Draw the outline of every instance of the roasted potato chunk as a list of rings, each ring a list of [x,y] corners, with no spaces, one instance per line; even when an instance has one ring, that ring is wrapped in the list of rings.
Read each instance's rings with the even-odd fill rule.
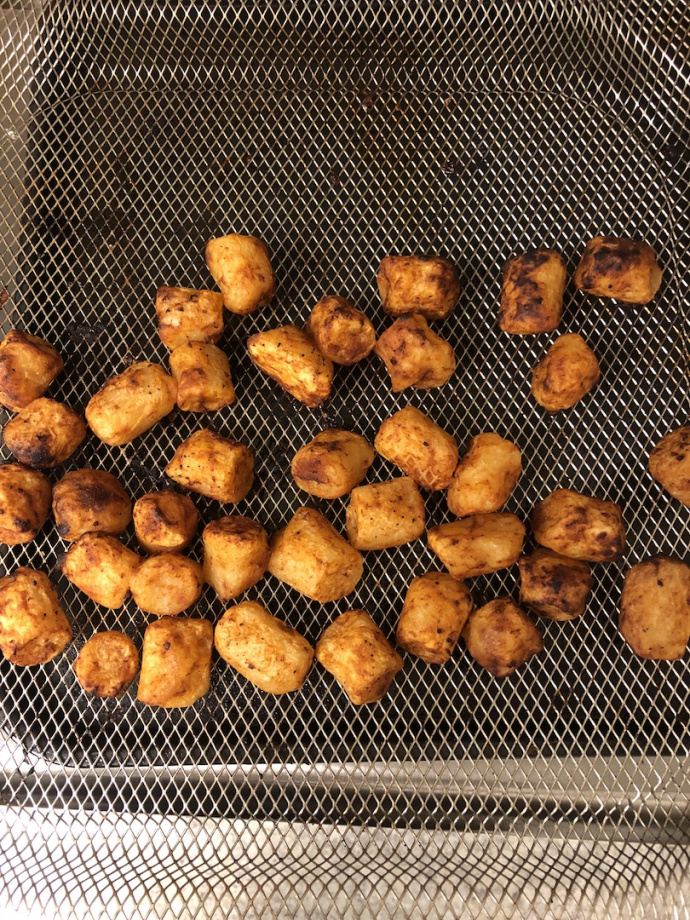
[[[566,334],[561,336],[550,346],[545,355],[532,371],[531,392],[536,402],[551,413],[571,408],[594,388],[601,376],[600,367],[595,354],[579,334]]]
[[[95,602],[110,609],[117,609],[123,606],[130,592],[131,581],[141,561],[138,555],[120,543],[114,536],[98,533],[85,533],[72,544],[62,560],[62,571],[66,578]]]
[[[207,525],[202,534],[204,549],[203,574],[205,582],[212,586],[222,601],[233,599],[257,583],[264,575],[269,564],[270,552],[268,537],[265,530],[259,523],[244,516],[234,515],[224,517]]]
[[[12,574],[0,579],[0,650],[8,661],[19,666],[31,666],[47,663],[61,653],[72,639],[72,630],[60,605],[55,590],[47,576],[42,572],[20,566]]]
[[[121,373],[110,378],[90,400],[85,412],[88,425],[100,440],[111,446],[121,445],[129,442],[149,429],[174,409],[177,393],[176,384],[160,365],[149,362],[140,362],[131,365]]]
[[[428,545],[455,579],[462,579],[491,573],[510,566],[517,562],[521,552],[525,534],[525,526],[515,515],[507,513],[494,513],[469,516],[461,520],[432,527],[428,532]]]
[[[132,504],[128,495],[116,477],[102,470],[82,469],[65,474],[54,487],[52,507],[58,533],[65,541],[72,542],[86,532],[99,532],[117,536],[125,530],[132,516]]]
[[[565,261],[559,253],[553,250],[543,248],[526,252],[510,259],[504,266],[499,315],[499,327],[505,332],[521,335],[544,333],[554,331],[561,321],[563,298],[567,277]]]
[[[53,468],[65,462],[78,448],[86,436],[86,427],[82,418],[65,405],[50,399],[43,397],[33,401],[8,422],[3,433],[5,444],[16,459],[27,466],[40,469]]]
[[[509,598],[498,598],[471,612],[464,629],[462,635],[470,654],[475,661],[496,677],[504,677],[510,675],[530,658],[544,650],[542,635],[528,615]]]
[[[158,332],[162,342],[171,350],[190,342],[216,343],[224,331],[223,314],[223,295],[215,291],[163,286],[157,290],[155,306],[158,324]]]
[[[652,450],[650,454],[648,468],[651,475],[671,496],[677,499],[685,506],[690,506],[690,425],[686,425],[670,432],[661,439]]]
[[[450,344],[431,330],[423,316],[417,315],[404,315],[399,319],[380,336],[374,351],[384,362],[391,378],[391,388],[393,392],[399,392],[411,386],[421,389],[428,389],[442,386],[449,380],[455,370],[456,360],[454,352]]]
[[[330,395],[334,370],[332,362],[321,354],[308,334],[293,325],[287,325],[253,335],[248,340],[247,346],[252,363],[274,380],[291,395],[309,407],[316,407],[328,399]]]
[[[422,412],[408,405],[383,422],[376,436],[374,445],[377,452],[400,469],[420,486],[428,490],[442,490],[449,486],[458,458],[458,447],[454,438]]]
[[[518,561],[520,573],[520,603],[536,614],[557,621],[567,621],[575,619],[583,614],[593,586],[593,580],[587,563],[565,557],[544,548],[537,548],[528,556],[522,556]]]
[[[147,553],[152,554],[164,552],[182,552],[191,542],[198,526],[199,516],[195,505],[189,497],[169,490],[144,494],[134,505],[133,514],[135,534],[140,545]]]
[[[460,280],[455,265],[436,255],[424,256],[420,255],[402,256],[388,255],[381,260],[377,280],[384,312],[395,317],[410,313],[419,314],[428,319],[443,319],[451,313],[460,295]]]
[[[224,660],[244,677],[264,692],[277,695],[296,691],[301,688],[313,661],[314,651],[307,641],[295,630],[267,612],[261,604],[249,600],[228,609],[216,625],[214,641],[217,651]]]
[[[208,692],[210,685],[211,655],[213,646],[213,625],[207,620],[182,617],[164,617],[149,624],[144,635],[141,668],[137,698],[143,704],[168,708],[178,708],[190,706]]]
[[[147,613],[158,616],[174,616],[194,605],[200,598],[203,585],[202,567],[199,563],[187,557],[174,553],[162,553],[150,557],[142,561],[132,576],[130,583],[130,591],[135,602],[140,609]]]
[[[286,527],[277,532],[271,540],[271,554],[267,570],[277,578],[311,599],[325,603],[339,599],[353,591],[363,572],[363,560],[361,555],[341,536],[322,514],[312,508],[302,507],[296,513]]]
[[[182,411],[197,412],[207,412],[214,411],[234,403],[236,398],[227,355],[214,345],[200,342],[189,342],[174,348],[169,359],[171,372],[177,386],[177,405]]]
[[[364,610],[350,610],[337,617],[323,633],[316,646],[316,658],[343,688],[354,705],[361,705],[376,702],[386,694],[395,676],[403,667],[403,660],[387,640],[385,636]]]
[[[423,533],[426,525],[424,503],[414,480],[409,477],[400,477],[386,482],[360,486],[352,491],[346,515],[346,529],[350,543],[356,550],[378,550],[403,545],[418,539]]]
[[[210,273],[222,292],[224,305],[232,313],[244,315],[270,303],[275,293],[276,285],[268,248],[264,242],[258,238],[250,235],[231,234],[226,236],[210,240],[207,244],[205,252],[206,262]]]
[[[319,351],[327,358],[335,364],[350,366],[362,360],[370,354],[376,344],[376,335],[373,325],[366,315],[356,308],[344,298],[333,295],[326,295],[319,300],[312,310],[305,330],[313,339]]]
[[[338,429],[327,429],[319,434],[296,453],[291,465],[291,472],[298,487],[310,494],[326,499],[334,499],[344,496],[363,480],[374,459],[374,452],[366,439],[355,433]]]
[[[619,631],[635,654],[643,658],[657,660],[677,660],[683,658],[690,636],[690,567],[678,559],[662,556],[656,556],[631,567],[626,574],[621,599]]]
[[[40,338],[15,329],[9,332],[0,345],[0,404],[17,413],[35,400],[43,396],[50,385],[63,369],[63,360],[55,348]]]
[[[208,429],[201,429],[180,444],[173,458],[166,466],[165,472],[174,481],[185,488],[224,503],[236,503],[245,498],[252,486],[254,474],[254,462],[251,450],[242,443],[225,438]]]
[[[607,562],[620,558],[625,550],[625,529],[620,506],[610,501],[601,500],[567,489],[557,489],[537,504],[531,515],[531,526],[537,543],[565,556],[590,562]]]
[[[428,663],[443,664],[450,659],[473,606],[471,594],[465,585],[446,573],[431,572],[412,580],[407,592],[396,633],[396,645]]]
[[[447,495],[448,510],[458,517],[497,511],[503,507],[516,485],[522,470],[520,449],[513,443],[492,432],[486,432],[472,438],[468,449],[455,470]]]
[[[0,543],[7,545],[15,545],[31,542],[37,535],[47,520],[51,503],[51,484],[44,474],[15,463],[0,465]]]
[[[81,649],[73,666],[77,680],[86,692],[101,698],[114,698],[122,696],[139,671],[139,654],[133,641],[126,635],[118,631],[103,631],[92,636]]]
[[[653,300],[661,284],[662,271],[657,262],[654,250],[646,243],[629,239],[598,235],[587,243],[580,262],[574,274],[575,285],[581,290],[593,296],[611,298],[630,304],[645,304]]]

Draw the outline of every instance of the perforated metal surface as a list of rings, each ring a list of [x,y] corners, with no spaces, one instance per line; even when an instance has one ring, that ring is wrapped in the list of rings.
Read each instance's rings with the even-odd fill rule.
[[[689,17],[667,4],[484,4],[480,13],[442,4],[302,5],[285,2],[266,10],[255,4],[52,4],[6,11],[2,167],[7,183],[0,218],[3,331],[17,325],[53,341],[66,359],[66,372],[49,393],[81,408],[101,382],[133,360],[167,358],[155,332],[153,298],[158,285],[211,286],[202,253],[207,238],[234,230],[266,239],[280,285],[274,305],[243,320],[231,316],[221,345],[230,356],[239,402],[208,420],[217,430],[249,442],[256,455],[256,486],[237,508],[274,530],[304,502],[288,475],[291,456],[315,432],[335,423],[373,437],[381,421],[404,404],[418,405],[463,442],[481,430],[495,430],[521,445],[525,472],[507,508],[526,520],[533,503],[557,486],[567,486],[622,503],[630,544],[621,564],[594,567],[596,587],[586,615],[576,623],[542,623],[547,651],[503,682],[481,671],[461,647],[442,670],[410,658],[383,703],[354,710],[331,678],[315,665],[301,693],[275,699],[262,694],[214,659],[211,694],[191,709],[166,712],[142,708],[131,689],[121,701],[98,701],[81,693],[70,668],[82,643],[99,628],[121,628],[139,642],[147,619],[130,603],[118,613],[97,608],[53,570],[63,545],[50,524],[34,544],[4,552],[3,567],[30,564],[53,573],[77,638],[66,654],[42,669],[0,668],[1,703],[9,756],[2,795],[9,808],[2,870],[11,904],[41,904],[41,877],[51,911],[67,915],[83,902],[109,916],[149,916],[306,915],[460,916],[459,892],[470,916],[656,916],[687,915],[689,664],[637,660],[616,633],[617,606],[624,568],[657,551],[686,556],[690,512],[664,494],[645,471],[647,454],[660,435],[687,420],[687,341],[683,336],[688,277],[687,140],[684,95]],[[456,348],[459,371],[442,390],[392,395],[378,359],[336,372],[333,398],[323,410],[308,410],[277,390],[248,360],[244,341],[251,332],[283,322],[301,322],[326,291],[346,295],[385,328],[374,281],[378,262],[388,252],[437,251],[459,265],[465,290],[453,317],[435,326]],[[569,412],[548,418],[529,397],[529,370],[555,336],[511,338],[495,328],[501,265],[511,254],[542,243],[563,251],[571,274],[585,242],[598,232],[643,237],[659,252],[666,279],[652,306],[628,309],[585,297],[569,283],[562,329],[582,333],[598,354],[604,377],[594,393]],[[391,636],[409,580],[436,565],[422,540],[404,548],[366,555],[365,575],[355,594],[333,605],[310,603],[269,576],[249,593],[314,641],[338,611],[362,605]],[[158,484],[177,443],[208,421],[177,413],[125,448],[107,448],[91,436],[66,468],[95,465],[118,474],[134,498]],[[134,897],[135,881],[144,886],[148,851],[174,893],[148,900]],[[516,591],[516,572],[509,570],[471,583],[476,600]],[[342,530],[346,502],[312,502]],[[223,608],[207,589],[195,612],[216,620]],[[430,524],[450,519],[441,496],[425,501]],[[210,892],[202,892],[197,855],[214,873]],[[199,499],[204,523],[230,510]],[[368,480],[387,478],[395,471],[378,457]],[[535,896],[511,894],[517,877],[530,882]],[[369,899],[366,877],[374,875],[378,900]],[[234,845],[212,843],[220,826]],[[422,840],[428,859],[408,859]],[[113,815],[130,815],[135,834]]]

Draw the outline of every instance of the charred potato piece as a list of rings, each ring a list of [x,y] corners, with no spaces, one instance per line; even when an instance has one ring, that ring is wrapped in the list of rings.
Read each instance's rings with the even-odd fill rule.
[[[47,520],[51,503],[51,484],[44,474],[15,463],[0,465],[0,543],[7,545],[15,545],[31,542],[37,535]]]
[[[182,411],[197,412],[207,412],[214,411],[234,403],[236,398],[227,355],[214,345],[200,342],[189,342],[174,348],[169,359],[171,372],[177,386],[177,405]]]
[[[110,378],[90,400],[86,408],[86,419],[90,428],[99,439],[110,446],[118,446],[129,442],[149,429],[172,411],[175,405],[177,390],[175,382],[160,365],[149,362],[139,362],[132,365],[121,373]]]
[[[103,631],[92,636],[81,649],[74,663],[74,669],[77,680],[86,692],[101,698],[116,698],[122,696],[139,671],[139,654],[133,641],[126,635],[118,631]]]
[[[268,248],[264,242],[258,238],[250,235],[231,234],[226,236],[213,239],[207,243],[205,252],[206,262],[210,273],[221,290],[225,307],[232,313],[246,315],[269,303],[275,294],[276,283]]]
[[[241,501],[250,491],[254,476],[254,462],[251,450],[242,443],[225,438],[208,429],[201,429],[180,444],[173,458],[166,466],[165,472],[174,481],[185,488],[224,503],[235,503]]]
[[[455,265],[437,255],[423,256],[419,255],[403,256],[390,255],[383,258],[380,264],[377,280],[384,312],[395,317],[410,313],[419,314],[428,319],[443,319],[451,313],[460,295],[460,280]]]
[[[494,572],[512,565],[519,559],[525,535],[525,526],[516,516],[508,513],[494,513],[469,516],[461,520],[432,527],[428,532],[428,545],[454,578],[461,580]]]
[[[316,646],[316,658],[343,688],[354,705],[361,705],[376,702],[386,694],[395,676],[403,667],[403,660],[389,643],[383,633],[364,610],[350,610],[337,617],[323,633]]]
[[[224,517],[207,525],[202,534],[204,549],[203,574],[205,582],[212,586],[222,601],[233,599],[257,583],[264,575],[269,564],[270,552],[268,537],[265,530],[259,523],[244,516],[234,515]]]
[[[677,499],[685,506],[690,506],[690,425],[686,425],[670,432],[661,439],[652,450],[650,454],[648,468],[651,475],[671,496]]]
[[[431,572],[412,580],[407,592],[396,633],[396,645],[428,663],[443,664],[450,658],[473,606],[471,594],[465,585],[446,573]]]
[[[583,614],[593,586],[593,580],[587,563],[565,557],[544,548],[537,548],[528,556],[523,556],[518,560],[520,575],[520,603],[536,614],[557,621],[567,621],[575,619]]]
[[[374,447],[379,454],[399,468],[422,488],[430,490],[441,490],[449,487],[458,459],[458,447],[454,438],[422,412],[411,406],[407,406],[383,422],[376,436]]]
[[[600,379],[601,373],[599,364],[595,354],[579,334],[565,334],[556,339],[539,363],[533,368],[532,375],[531,391],[536,402],[548,411],[555,412],[570,408],[591,391]]]
[[[608,562],[620,558],[625,550],[625,529],[620,506],[612,502],[601,500],[567,489],[557,489],[537,504],[531,515],[531,526],[537,543],[565,556],[590,562]]]
[[[17,412],[44,395],[50,385],[63,369],[64,365],[63,360],[55,348],[40,338],[15,329],[9,332],[0,345],[0,404],[12,411]]]
[[[248,340],[247,346],[252,363],[274,380],[291,395],[309,407],[315,407],[329,399],[334,371],[332,362],[321,354],[308,334],[293,325],[286,325],[281,327],[252,335]]]
[[[361,555],[341,536],[322,514],[308,507],[301,507],[286,527],[276,533],[271,540],[271,554],[267,570],[277,578],[311,599],[324,603],[336,600],[352,592],[363,573],[363,560]]]
[[[141,668],[137,698],[143,704],[168,708],[178,708],[190,706],[208,692],[210,685],[211,655],[213,646],[213,626],[208,620],[179,617],[164,617],[149,624],[144,635]]]
[[[662,271],[657,262],[654,250],[646,243],[629,239],[598,235],[587,243],[580,262],[574,274],[575,285],[581,290],[590,295],[615,299],[626,303],[643,305],[653,300],[661,284]]]
[[[320,299],[311,312],[306,329],[307,333],[312,337],[319,351],[333,363],[346,366],[353,365],[368,356],[375,346],[376,338],[374,327],[366,315],[356,308],[344,298],[333,295],[326,295]]]
[[[346,529],[350,543],[356,550],[377,550],[403,545],[418,539],[423,533],[426,525],[424,503],[414,480],[409,477],[400,477],[389,481],[357,487],[352,491],[346,515]]]
[[[97,533],[85,533],[72,544],[62,560],[62,571],[66,578],[95,602],[110,609],[117,609],[123,606],[130,592],[131,581],[141,561],[139,556],[124,546],[113,536]]]
[[[631,567],[626,574],[621,599],[619,631],[635,654],[643,658],[657,660],[677,660],[683,658],[690,636],[690,567],[678,559],[662,556],[656,556]]]
[[[460,461],[454,473],[447,495],[448,509],[459,518],[473,514],[495,512],[503,507],[516,485],[522,470],[520,449],[513,443],[494,433],[486,432],[472,438],[467,451]]]
[[[163,490],[159,492],[147,493],[134,504],[133,514],[135,534],[140,545],[147,553],[152,554],[164,552],[182,552],[191,542],[198,526],[199,516],[195,505],[189,497],[169,490]]]
[[[471,612],[462,634],[468,650],[474,660],[496,677],[504,677],[510,675],[530,658],[544,650],[542,635],[528,615],[509,598],[498,598]]]
[[[223,295],[215,291],[163,286],[157,290],[155,306],[158,324],[158,332],[162,342],[171,350],[190,342],[216,343],[224,331],[223,314]]]
[[[10,575],[0,579],[0,650],[8,661],[19,666],[31,666],[47,663],[61,653],[72,639],[72,630],[60,605],[54,588],[45,573],[21,566]]]
[[[53,468],[65,462],[78,448],[86,436],[86,427],[82,418],[65,405],[50,399],[43,397],[33,401],[8,422],[3,432],[5,444],[16,459],[27,466],[40,469]]]
[[[567,277],[565,261],[559,253],[550,249],[536,249],[514,257],[504,266],[499,315],[499,327],[505,332],[521,335],[545,333],[554,331],[561,321],[563,298]]]
[[[133,598],[138,607],[145,612],[157,616],[175,616],[195,604],[200,599],[203,583],[202,569],[199,563],[187,557],[173,553],[162,553],[150,557],[142,561],[131,578],[130,589]]]
[[[455,371],[456,361],[454,352],[450,344],[432,331],[424,317],[419,315],[404,315],[383,333],[376,344],[374,351],[383,360],[390,375],[392,392],[399,392],[411,386],[421,389],[440,387],[447,382]]]
[[[298,487],[310,494],[327,499],[334,499],[344,496],[363,480],[374,459],[374,452],[366,439],[355,433],[338,429],[327,429],[319,434],[296,453],[291,465],[292,475]]]
[[[261,604],[249,600],[227,610],[216,625],[214,640],[216,649],[222,658],[245,678],[264,692],[277,695],[296,691],[301,688],[313,661],[314,651],[307,641],[295,630],[267,612]]]
[[[87,532],[100,532],[117,536],[125,530],[132,516],[132,506],[130,498],[116,477],[102,470],[82,469],[65,474],[53,489],[53,512],[58,533],[65,541],[71,542]]]

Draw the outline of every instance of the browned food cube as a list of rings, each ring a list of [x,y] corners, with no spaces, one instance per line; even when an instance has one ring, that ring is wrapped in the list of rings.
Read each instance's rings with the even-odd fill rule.
[[[208,620],[179,617],[163,617],[151,623],[147,628],[144,635],[141,669],[137,699],[144,704],[166,708],[178,708],[190,706],[206,694],[210,686],[211,657],[213,645],[213,626]]]
[[[522,470],[520,449],[513,443],[492,432],[486,432],[472,438],[467,451],[458,464],[448,490],[447,501],[449,510],[459,518],[472,514],[496,512],[503,507],[516,485]]]
[[[199,518],[198,512],[193,502],[188,496],[169,490],[163,490],[143,495],[134,505],[133,516],[135,532],[138,542],[146,552],[152,554],[162,552],[182,552],[191,542],[197,529]]]
[[[361,435],[339,429],[328,429],[318,434],[307,444],[298,450],[291,464],[291,472],[298,487],[310,494],[327,499],[335,499],[345,495],[361,482],[374,459],[374,453],[368,442]]]
[[[72,542],[86,532],[98,532],[115,535],[124,532],[132,516],[132,504],[128,495],[116,477],[102,470],[82,469],[66,473],[53,488],[52,507],[58,533],[65,541]]]
[[[276,283],[267,245],[260,239],[250,235],[231,234],[208,241],[206,246],[205,255],[209,271],[221,290],[225,307],[232,313],[244,315],[270,303],[275,293]]]
[[[431,572],[412,580],[407,592],[396,633],[396,642],[399,647],[429,663],[444,664],[451,656],[473,606],[472,597],[467,587],[449,574],[438,572]]]
[[[505,332],[521,335],[545,333],[557,329],[561,319],[564,292],[567,278],[566,266],[562,256],[554,250],[542,248],[530,251],[514,257],[504,266],[499,315],[499,326]]]
[[[253,482],[254,461],[251,450],[245,444],[222,437],[207,428],[196,432],[179,445],[172,460],[166,465],[165,472],[174,481],[185,488],[224,503],[237,503],[247,496]]]
[[[205,527],[202,536],[204,548],[203,574],[206,582],[214,588],[221,600],[226,601],[236,597],[257,583],[264,575],[269,564],[270,552],[268,537],[265,530],[259,523],[244,516],[231,515],[210,523]]]
[[[155,306],[158,323],[158,333],[163,343],[171,350],[190,342],[216,343],[224,331],[223,314],[223,295],[215,291],[163,286],[158,289]]]
[[[460,580],[494,572],[512,565],[519,559],[525,535],[525,526],[516,516],[508,513],[494,513],[469,516],[461,520],[432,527],[428,532],[428,543],[431,550],[436,554],[452,576]]]
[[[555,412],[571,408],[594,388],[601,376],[600,367],[596,356],[579,334],[567,334],[559,337],[550,347],[543,358],[533,369],[531,388],[532,394],[539,405],[551,412]]]
[[[123,545],[113,536],[97,533],[85,533],[72,544],[62,560],[62,571],[66,578],[98,604],[111,609],[117,609],[123,606],[130,592],[131,581],[141,561],[139,556]]]
[[[376,436],[374,445],[377,452],[387,460],[397,466],[423,488],[430,490],[441,490],[449,487],[458,459],[458,449],[456,439],[419,410],[408,405],[383,422]]]
[[[690,567],[680,560],[664,556],[655,556],[631,567],[626,574],[621,599],[619,626],[620,633],[635,653],[642,658],[657,660],[678,660],[683,658],[690,636]]]
[[[32,666],[49,662],[63,651],[72,639],[72,630],[61,607],[55,590],[47,576],[42,572],[20,566],[12,574],[0,579],[0,650],[8,661],[19,666]]]
[[[375,331],[370,319],[343,297],[332,295],[326,295],[319,300],[311,312],[306,329],[321,353],[335,364],[350,366],[364,359],[374,348],[376,341]]]
[[[544,650],[542,635],[528,615],[509,598],[499,598],[488,603],[472,612],[464,628],[462,635],[471,656],[495,677],[504,677],[510,675],[534,655]]]
[[[620,506],[613,502],[600,500],[568,489],[559,489],[552,492],[543,500],[537,504],[531,515],[531,524],[535,539],[539,544],[571,558],[594,562],[607,562],[621,558],[625,548],[625,529]]]
[[[114,698],[122,696],[139,671],[139,654],[133,641],[126,635],[118,631],[105,631],[96,633],[85,644],[80,651],[74,663],[74,669],[78,682],[86,692],[101,698]]]
[[[400,477],[389,481],[357,487],[352,491],[346,515],[346,528],[350,544],[358,550],[377,550],[403,545],[419,538],[425,530],[425,512],[424,503],[414,480],[409,477]]]
[[[200,598],[203,585],[202,569],[200,564],[190,558],[174,553],[161,553],[143,560],[131,578],[130,588],[133,599],[139,608],[147,613],[158,616],[175,616],[193,606]]]
[[[309,407],[316,407],[328,399],[330,395],[334,371],[332,362],[321,354],[308,334],[292,325],[288,325],[252,335],[248,340],[247,347],[252,362],[294,397]]]
[[[33,401],[8,422],[3,433],[6,446],[18,461],[29,467],[40,469],[54,468],[68,460],[81,444],[86,436],[86,426],[83,419],[64,404],[42,397]]]
[[[11,411],[18,412],[35,400],[43,396],[50,385],[63,369],[63,360],[55,348],[41,338],[15,329],[8,332],[0,346],[0,403]]]
[[[214,345],[200,342],[189,342],[174,348],[169,359],[171,372],[177,386],[177,404],[180,410],[199,413],[215,411],[234,403],[236,398],[227,355]]]
[[[127,368],[121,373],[110,378],[90,400],[86,408],[86,419],[91,429],[101,441],[111,446],[118,446],[129,442],[149,429],[172,411],[175,406],[177,391],[175,382],[160,365],[149,362],[138,362]]]
[[[580,262],[574,274],[575,285],[581,290],[591,295],[616,299],[624,303],[645,304],[653,300],[661,284],[662,271],[657,262],[654,250],[647,243],[626,238],[618,238],[610,236],[597,236],[587,243]]]
[[[520,581],[520,602],[535,614],[557,621],[567,621],[575,619],[583,614],[593,586],[593,582],[587,562],[571,559],[544,548],[537,548],[528,556],[523,556],[519,559]]]
[[[37,535],[47,520],[51,505],[51,485],[45,474],[16,463],[9,463],[0,466],[0,543],[7,545],[15,545],[31,542]]]
[[[375,353],[383,360],[390,375],[392,392],[399,392],[411,386],[421,389],[428,389],[442,386],[447,382],[455,371],[456,359],[451,345],[431,330],[424,316],[407,314],[400,318],[380,336],[375,348]]]
[[[651,475],[668,493],[686,506],[690,506],[690,425],[686,425],[670,432],[657,443],[650,453],[648,468]]]
[[[460,279],[456,268],[452,263],[436,255],[390,255],[383,258],[380,264],[377,281],[384,311],[389,315],[398,316],[409,313],[419,314],[428,319],[443,319],[451,313],[460,295]]]

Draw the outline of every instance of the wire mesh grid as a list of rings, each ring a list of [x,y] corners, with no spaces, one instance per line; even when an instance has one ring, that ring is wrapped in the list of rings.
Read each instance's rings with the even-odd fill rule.
[[[382,704],[354,709],[331,678],[315,666],[300,694],[268,698],[215,659],[209,696],[188,710],[159,712],[137,704],[133,690],[116,702],[89,698],[77,686],[71,666],[83,642],[99,628],[121,628],[139,642],[147,619],[130,601],[121,611],[104,611],[71,587],[55,568],[65,547],[50,524],[33,544],[6,551],[2,566],[33,565],[52,574],[77,636],[65,655],[39,669],[0,668],[8,763],[2,782],[7,847],[0,860],[9,903],[71,916],[87,909],[104,916],[668,916],[688,911],[688,662],[644,662],[634,657],[615,630],[624,567],[658,551],[686,557],[689,514],[644,472],[649,450],[662,433],[687,420],[687,341],[684,337],[688,242],[685,111],[688,14],[667,4],[485,4],[477,12],[447,4],[277,4],[87,3],[11,4],[5,15],[2,238],[3,330],[18,325],[57,344],[67,368],[49,393],[81,409],[100,383],[135,359],[167,360],[155,331],[153,300],[158,285],[213,286],[202,259],[205,240],[233,229],[266,239],[280,285],[272,308],[241,320],[231,316],[220,344],[230,357],[239,401],[207,420],[178,413],[124,448],[109,448],[90,437],[65,469],[95,466],[118,474],[133,498],[167,482],[162,469],[179,441],[204,424],[251,444],[256,458],[256,486],[237,509],[275,530],[304,502],[317,507],[343,530],[345,502],[304,501],[289,477],[290,458],[315,432],[333,424],[373,437],[381,420],[408,403],[420,407],[463,442],[481,430],[496,430],[521,446],[525,471],[507,509],[526,519],[536,500],[562,485],[622,503],[630,544],[622,563],[595,567],[596,587],[585,616],[573,623],[542,623],[547,651],[503,682],[482,673],[461,648],[442,670],[411,658]],[[386,252],[440,252],[460,267],[464,292],[453,317],[436,327],[455,346],[459,370],[441,391],[392,394],[377,358],[337,372],[331,402],[318,411],[297,404],[250,365],[244,344],[249,333],[283,322],[302,323],[323,292],[343,293],[385,327],[375,288],[377,263]],[[501,265],[513,253],[542,244],[563,251],[571,274],[586,239],[601,232],[645,238],[660,254],[666,281],[652,306],[629,309],[586,298],[569,283],[560,331],[580,331],[598,354],[604,377],[594,393],[569,412],[548,418],[529,396],[529,370],[555,336],[510,338],[495,328]],[[365,576],[353,595],[332,605],[312,604],[269,576],[248,593],[314,641],[338,612],[362,605],[391,636],[409,580],[437,565],[421,540],[404,548],[366,555]],[[476,601],[517,591],[514,570],[472,581]],[[450,519],[442,496],[425,496],[429,523]],[[194,612],[215,621],[224,609],[208,590]],[[231,510],[199,499],[204,523]],[[368,480],[386,479],[396,471],[378,457]]]

